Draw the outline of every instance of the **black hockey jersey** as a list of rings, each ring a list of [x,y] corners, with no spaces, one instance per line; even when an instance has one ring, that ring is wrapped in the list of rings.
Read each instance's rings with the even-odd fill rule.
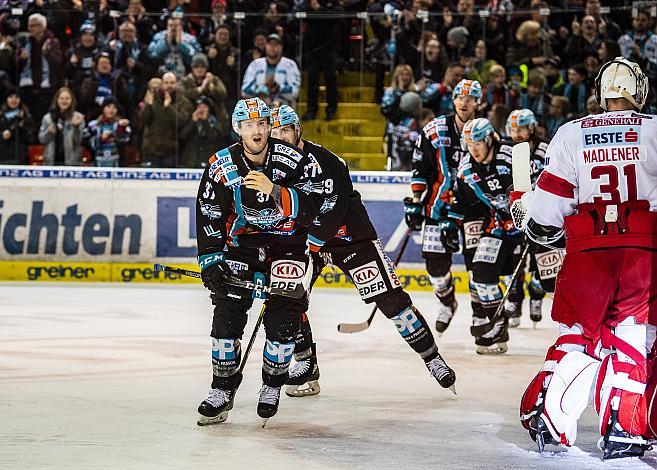
[[[476,162],[468,152],[460,162],[457,174],[458,182],[455,198],[456,202],[452,206],[449,214],[450,218],[462,220],[467,212],[479,202],[484,209],[484,232],[499,236],[505,235],[516,236],[521,236],[522,232],[515,228],[511,218],[509,198],[509,192],[513,185],[512,170],[512,148],[515,143],[511,141],[499,141],[494,143],[494,156],[490,163],[485,165]]]
[[[361,200],[361,195],[354,189],[346,162],[327,149],[310,141],[304,140],[303,150],[308,156],[312,157],[320,163],[324,188],[324,200],[318,215],[308,232],[308,243],[311,251],[319,251],[323,245],[328,249],[332,246],[340,246],[356,240],[377,239],[376,231]]]
[[[425,216],[432,219],[441,219],[446,217],[451,203],[459,162],[467,152],[461,149],[459,132],[455,120],[455,113],[434,118],[421,131],[417,141],[412,160],[412,170],[411,187],[414,194],[424,193],[422,200],[425,210]]]
[[[311,225],[318,213],[323,201],[321,192],[323,185],[317,175],[321,174],[321,168],[315,158],[302,153],[298,148],[278,139],[270,138],[264,167],[258,168],[246,158],[241,144],[234,144],[214,154],[210,159],[199,186],[196,215],[198,249],[199,255],[221,252],[225,246],[237,246],[256,247],[269,245],[273,243],[300,243],[300,236],[305,243],[307,227]],[[277,205],[270,195],[250,189],[243,185],[243,178],[252,170],[262,171],[274,183],[281,186],[281,207]]]
[[[531,152],[530,160],[531,166],[531,180],[532,188],[534,187],[542,171],[547,167],[548,161],[546,161],[545,155],[549,144],[545,139],[537,139],[536,141],[530,144],[533,148]]]

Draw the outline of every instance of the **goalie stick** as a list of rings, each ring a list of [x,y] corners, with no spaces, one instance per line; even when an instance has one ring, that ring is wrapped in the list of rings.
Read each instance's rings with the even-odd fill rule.
[[[358,323],[341,323],[337,325],[338,332],[343,333],[353,333],[360,332],[366,330],[370,326],[372,322],[378,307],[375,305],[370,315],[366,321]],[[399,252],[394,263],[395,268],[400,260],[404,252],[410,238],[412,231],[409,229],[406,234],[406,235]]]
[[[530,147],[528,142],[524,142],[516,144],[512,148],[512,170],[513,186],[512,197],[518,199],[513,202],[511,208],[512,216],[514,211],[514,207],[518,204],[521,210],[522,208],[519,198],[523,193],[531,191]],[[501,301],[494,314],[487,323],[478,326],[472,325],[470,329],[472,336],[479,337],[491,331],[495,323],[502,314],[505,303],[511,291],[511,287],[514,283],[522,266],[524,265],[528,250],[528,245],[526,245],[522,253],[519,261],[513,272],[509,283]],[[524,217],[524,212],[513,217],[514,224],[518,229],[522,230],[521,223]],[[516,222],[518,217],[521,222]]]
[[[229,285],[267,294],[295,298],[301,298],[305,294],[305,290],[302,284],[298,284],[294,290],[290,290],[259,284],[252,281],[244,280],[236,276],[226,276],[224,282]],[[154,264],[154,271],[171,272],[190,277],[201,279],[201,272],[189,270],[182,268],[159,264]]]

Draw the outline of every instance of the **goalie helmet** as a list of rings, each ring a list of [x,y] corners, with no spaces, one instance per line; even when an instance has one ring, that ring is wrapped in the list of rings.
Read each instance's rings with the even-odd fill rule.
[[[281,127],[288,125],[293,125],[297,130],[300,126],[300,122],[299,118],[297,114],[293,108],[287,105],[283,105],[277,108],[276,108],[271,111],[271,124],[272,128],[276,128]]]
[[[602,108],[607,112],[607,98],[625,98],[639,111],[642,109],[646,101],[648,93],[648,79],[639,66],[639,65],[622,57],[618,57],[603,65],[598,74],[595,81],[595,93],[597,101]]]
[[[238,135],[240,134],[239,125],[240,122],[253,119],[266,118],[270,118],[270,109],[264,101],[257,97],[255,98],[250,98],[239,100],[236,105],[232,114],[232,125],[233,129]]]
[[[468,121],[464,127],[461,136],[461,147],[463,150],[467,150],[467,144],[486,140],[495,133],[494,127],[488,119],[484,118],[479,118]]]
[[[531,129],[537,125],[537,121],[534,114],[531,110],[527,109],[521,109],[512,111],[507,119],[506,126],[506,131],[507,135],[511,135],[511,130],[514,128],[518,128],[527,126]]]
[[[482,99],[483,94],[481,84],[477,81],[463,79],[457,84],[452,93],[452,100],[454,100],[459,96],[470,96],[474,97],[477,102]]]

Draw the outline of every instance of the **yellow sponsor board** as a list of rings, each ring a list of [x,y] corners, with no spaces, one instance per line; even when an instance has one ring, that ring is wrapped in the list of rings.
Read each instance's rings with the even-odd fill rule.
[[[64,282],[112,282],[135,283],[201,283],[198,279],[185,276],[175,273],[154,271],[152,264],[142,263],[77,262],[41,261],[0,261],[0,281]],[[427,272],[419,269],[399,269],[397,274],[402,284],[406,289],[414,291],[432,291]],[[344,273],[326,268],[316,283],[316,287],[332,287],[355,288],[353,283]],[[468,278],[466,272],[453,272],[457,292],[468,293]],[[182,264],[177,266],[189,270],[198,270],[198,266],[194,264]]]

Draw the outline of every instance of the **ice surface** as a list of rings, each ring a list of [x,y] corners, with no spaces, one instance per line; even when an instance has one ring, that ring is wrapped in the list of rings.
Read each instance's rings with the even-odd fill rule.
[[[546,349],[555,337],[554,324],[545,320],[533,331],[526,306],[521,328],[512,330],[508,353],[500,357],[477,357],[468,329],[470,312],[465,295],[453,324],[439,341],[442,354],[457,372],[458,398],[437,385],[413,351],[400,339],[392,323],[379,314],[368,331],[347,336],[336,331],[337,323],[364,321],[371,309],[361,303],[355,290],[331,289],[314,291],[310,314],[319,351],[321,395],[294,399],[283,395],[279,412],[262,430],[256,412],[263,334],[259,336],[227,423],[205,428],[196,427],[196,406],[207,394],[210,378],[209,330],[211,321],[210,302],[203,287],[8,285],[0,286],[0,469],[152,468],[284,469],[347,468],[406,469],[657,468],[656,452],[641,461],[602,463],[597,448],[597,417],[588,409],[580,424],[577,447],[563,453],[540,456],[518,420],[518,402],[527,384],[541,365]],[[413,293],[416,303],[432,325],[435,319],[435,299],[430,294]],[[246,331],[249,338],[258,308],[256,304]]]

